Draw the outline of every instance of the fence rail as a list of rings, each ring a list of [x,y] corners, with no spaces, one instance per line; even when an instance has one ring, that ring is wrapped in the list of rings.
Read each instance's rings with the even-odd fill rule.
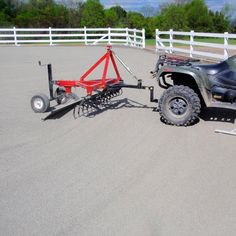
[[[156,28],[156,51],[163,50],[170,53],[176,52],[188,54],[190,57],[197,56],[201,56],[218,59],[227,59],[230,55],[230,50],[236,50],[236,46],[231,44],[229,40],[236,39],[236,34],[229,34],[228,32],[222,33],[201,33],[192,31],[188,32],[182,32],[174,31],[171,29],[168,31],[160,31]],[[222,43],[217,43],[201,42],[203,38],[222,39]],[[236,51],[234,52],[236,55]]]
[[[145,30],[132,29],[126,28],[70,28],[30,28],[10,28],[0,29],[0,44],[12,44],[17,46],[23,44],[47,44],[52,45],[66,43],[82,43],[88,45],[96,45],[102,43],[127,45],[135,47],[145,48]]]
[[[145,30],[132,29],[126,28],[53,28],[18,28],[15,27],[11,28],[0,28],[0,45],[7,44],[11,45],[32,44],[46,44],[53,45],[69,43],[79,43],[87,45],[108,44],[115,44],[128,45],[134,47],[145,48]],[[201,33],[192,31],[188,32],[180,32],[171,30],[167,31],[159,31],[157,28],[156,33],[156,51],[163,50],[169,53],[174,53],[174,52],[187,54],[191,57],[200,56],[218,59],[227,59],[232,52],[236,54],[236,45],[232,45],[232,40],[236,40],[236,34],[230,34],[226,32],[222,34],[214,33]],[[202,42],[202,38],[221,39],[221,43],[216,43]]]

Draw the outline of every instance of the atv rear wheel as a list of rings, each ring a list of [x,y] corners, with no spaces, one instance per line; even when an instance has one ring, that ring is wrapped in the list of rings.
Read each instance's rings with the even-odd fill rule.
[[[164,91],[164,92],[160,99],[159,104],[159,110],[162,120],[167,124],[169,124],[179,126],[187,126],[193,124],[196,120],[197,119],[201,109],[201,105],[200,100],[197,94],[193,90],[186,86],[181,85],[179,86],[173,86]]]

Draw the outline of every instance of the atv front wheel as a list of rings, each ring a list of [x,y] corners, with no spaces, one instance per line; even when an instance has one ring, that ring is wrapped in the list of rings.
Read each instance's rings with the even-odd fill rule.
[[[201,105],[200,100],[197,94],[190,88],[186,86],[181,85],[179,86],[176,85],[171,87],[164,91],[164,92],[160,99],[159,104],[159,110],[162,120],[167,124],[169,124],[179,126],[187,126],[193,124],[198,118],[198,116],[201,110]]]

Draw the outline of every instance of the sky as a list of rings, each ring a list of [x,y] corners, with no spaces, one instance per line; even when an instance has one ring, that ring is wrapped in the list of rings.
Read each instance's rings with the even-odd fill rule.
[[[167,2],[168,0],[100,0],[101,3],[106,7],[110,7],[115,5],[119,5],[123,7],[124,9],[128,11],[135,10],[139,10],[146,5],[148,5],[158,8],[158,5],[160,5]],[[235,4],[235,0],[205,0],[206,3],[211,10],[221,10],[225,3],[230,3],[230,2]]]

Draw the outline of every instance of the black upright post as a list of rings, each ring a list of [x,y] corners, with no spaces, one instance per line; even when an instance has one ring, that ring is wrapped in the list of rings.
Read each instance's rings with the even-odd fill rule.
[[[149,87],[150,95],[150,102],[156,102],[157,104],[158,100],[159,99],[155,99],[154,96],[154,87],[152,86]]]
[[[52,65],[50,64],[47,65],[48,73],[48,78],[49,88],[50,100],[53,100],[54,96],[53,95],[53,83],[52,78],[53,80],[52,75]]]

